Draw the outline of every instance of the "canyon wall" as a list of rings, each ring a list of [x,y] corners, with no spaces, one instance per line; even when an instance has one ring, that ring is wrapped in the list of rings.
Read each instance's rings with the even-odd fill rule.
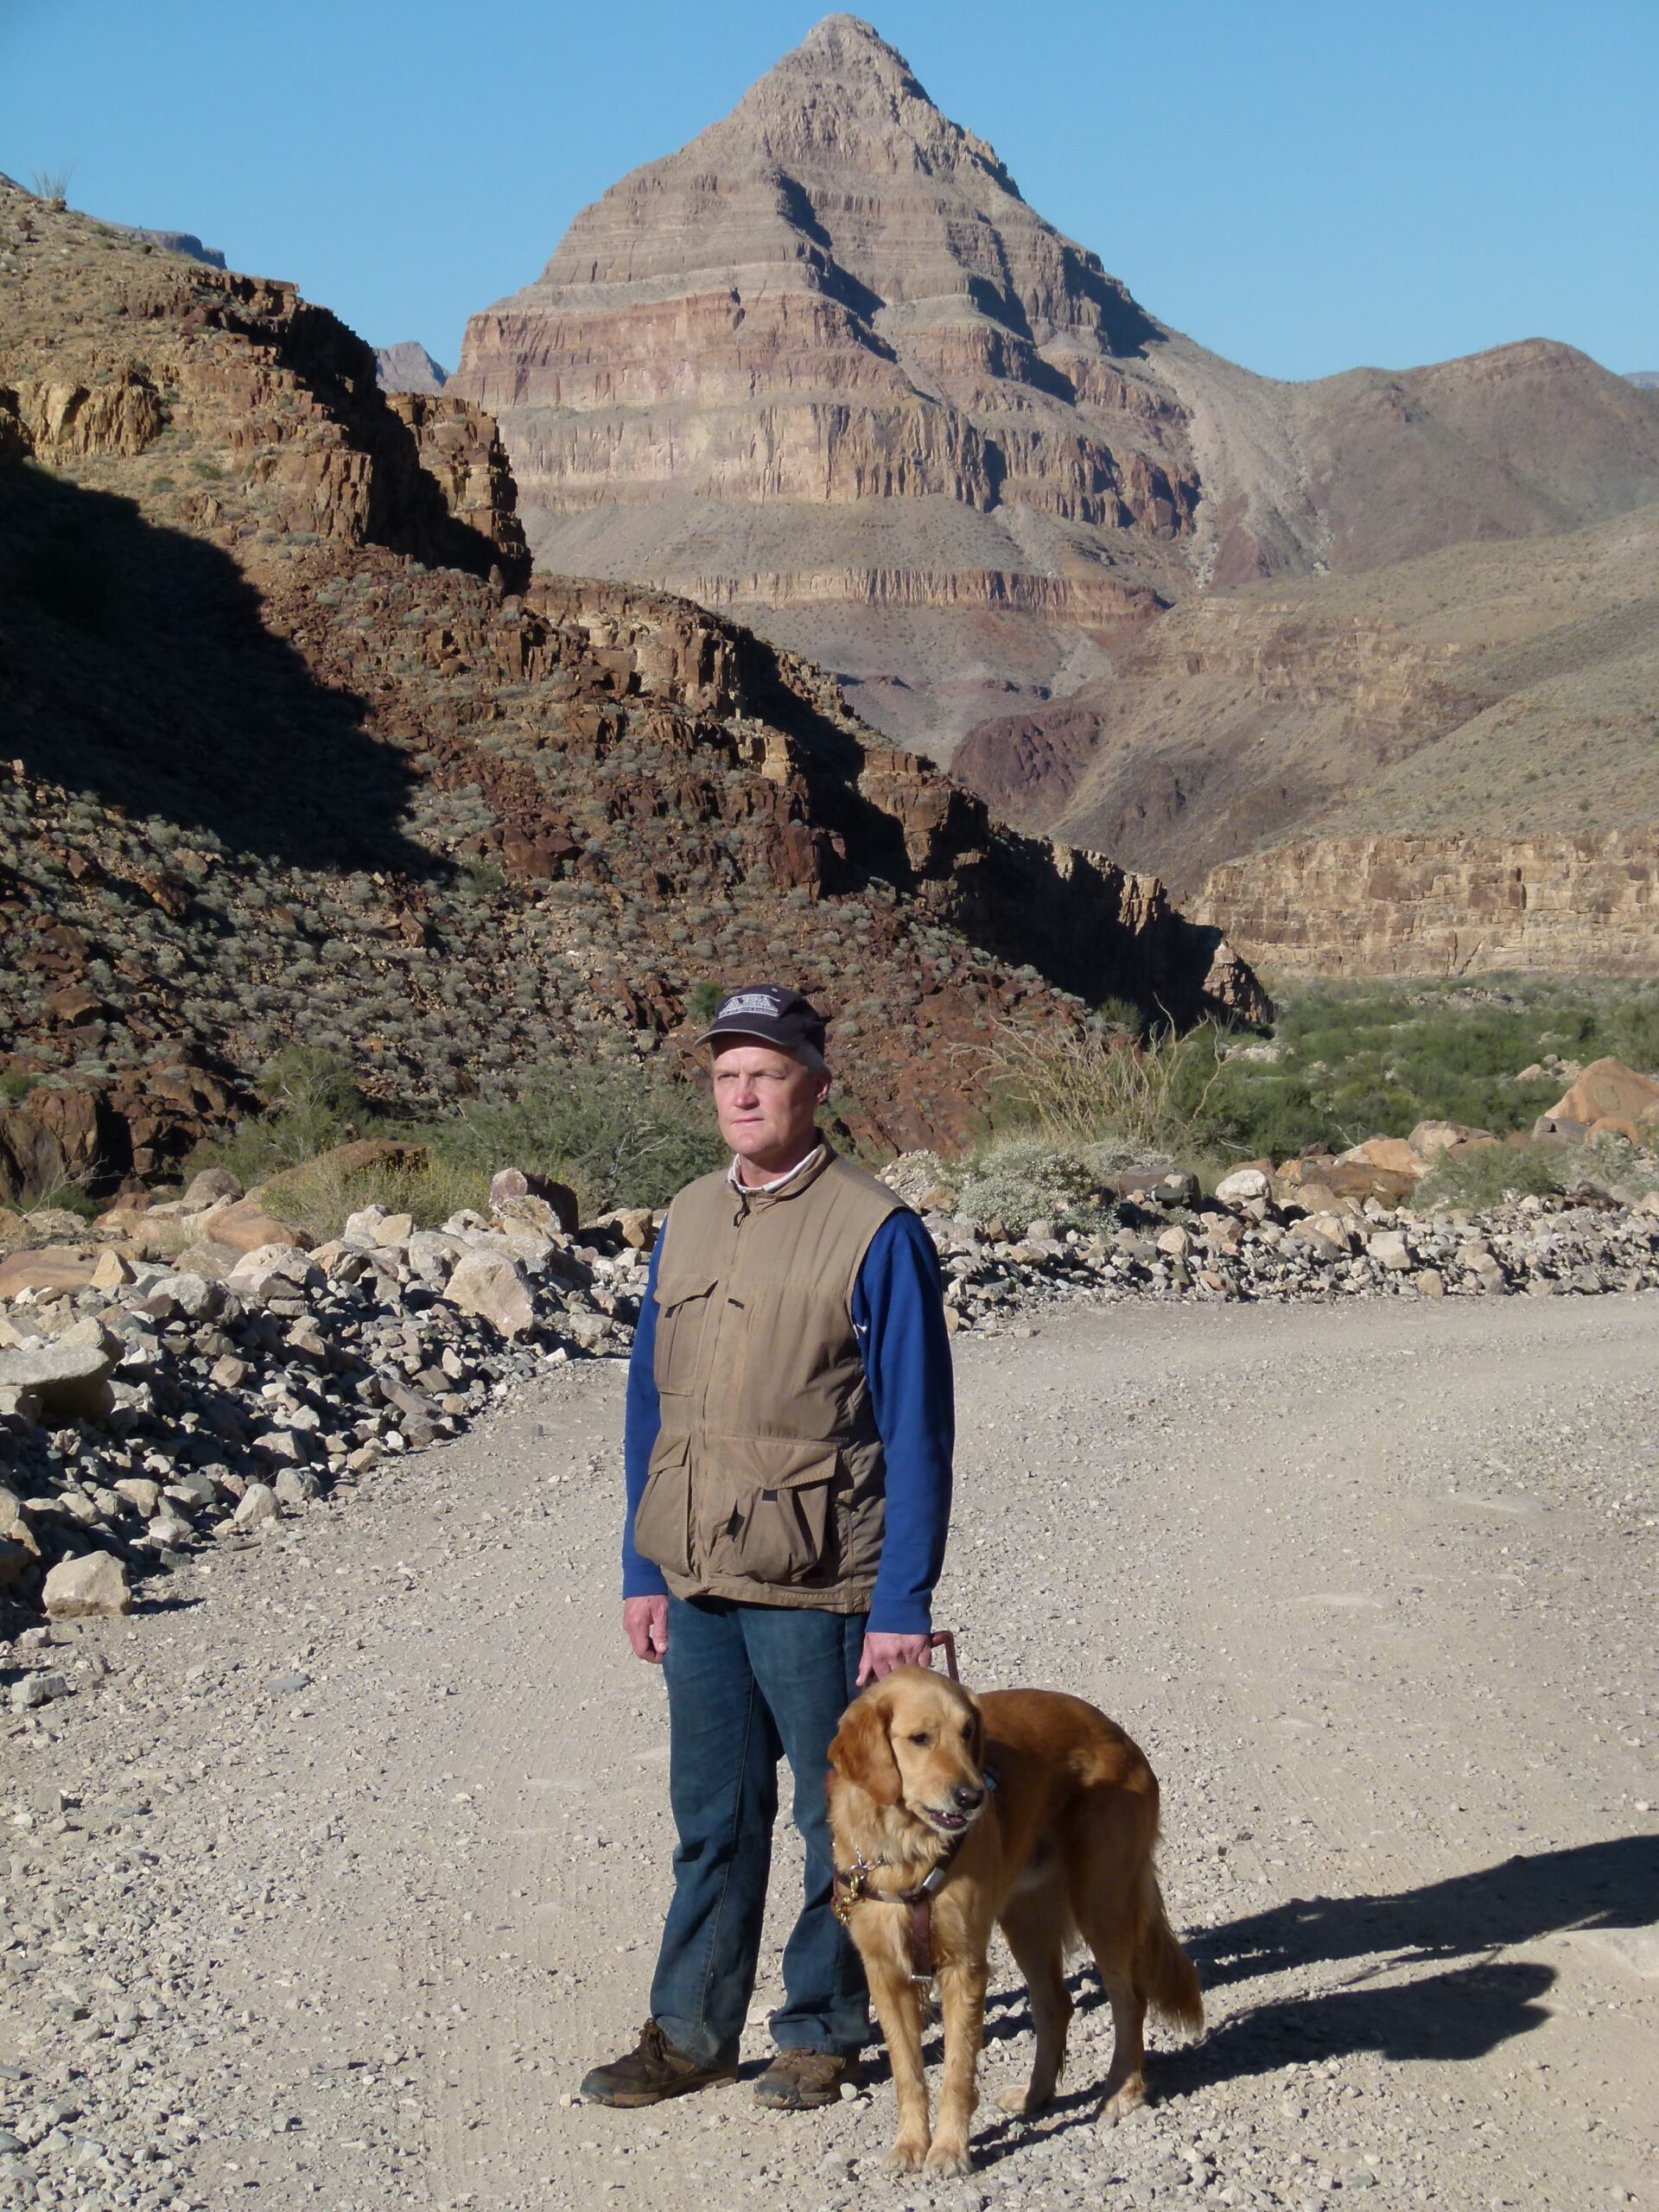
[[[1216,868],[1191,904],[1194,919],[1217,927],[1274,982],[1335,976],[1451,976],[1512,970],[1573,975],[1659,976],[1659,831],[1642,830],[1514,839],[1454,836],[1334,838],[1281,847]]]

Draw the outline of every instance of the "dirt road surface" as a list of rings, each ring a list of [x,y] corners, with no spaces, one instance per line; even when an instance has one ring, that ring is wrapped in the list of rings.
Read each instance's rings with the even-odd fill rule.
[[[401,1461],[244,1552],[216,1548],[137,1617],[54,1632],[77,1694],[2,1726],[0,2202],[181,2208],[728,2206],[1342,2207],[1659,2207],[1659,1766],[1651,1573],[1659,1497],[1659,1300],[1645,1297],[1269,1308],[1081,1307],[1044,1318],[1036,1334],[959,1344],[959,1512],[937,1618],[958,1630],[969,1681],[1061,1685],[1098,1701],[1137,1735],[1165,1784],[1165,1888],[1205,1979],[1211,2026],[1198,2045],[1154,2052],[1152,2107],[1112,2132],[1092,2125],[1110,2030],[1090,1972],[1058,2105],[1029,2124],[982,2107],[971,2178],[936,2187],[881,2174],[893,2117],[886,2076],[827,2114],[762,2114],[744,2082],[645,2113],[586,2108],[572,2095],[586,2067],[633,2041],[667,1888],[666,1725],[660,1681],[623,1646],[614,1591],[622,1368],[560,1368],[466,1440]],[[1020,2075],[1031,2049],[1020,1989],[1000,1954],[982,2081],[992,2093]],[[798,1857],[785,1842],[747,2059],[760,2062]]]

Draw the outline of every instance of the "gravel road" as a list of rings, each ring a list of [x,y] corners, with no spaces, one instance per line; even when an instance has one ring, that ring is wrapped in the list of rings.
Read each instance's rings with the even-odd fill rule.
[[[761,2114],[744,2082],[645,2113],[583,2107],[572,2094],[587,2064],[629,2044],[640,2020],[668,1870],[661,1682],[625,1651],[613,1595],[623,1370],[614,1362],[557,1369],[462,1441],[396,1461],[243,1550],[215,1548],[134,1618],[54,1630],[52,1653],[77,1694],[1,1724],[0,2202],[183,2208],[690,2206],[1115,2206],[1371,2207],[1659,2207],[1659,1777],[1652,1606],[1659,1295],[1630,1297],[1287,1308],[1134,1304],[1046,1314],[1033,1335],[960,1342],[960,1507],[938,1618],[957,1628],[970,1684],[1052,1683],[1094,1698],[1137,1735],[1165,1784],[1165,1889],[1205,1980],[1212,2025],[1202,2044],[1153,2057],[1153,2107],[1111,2133],[1090,2123],[1110,2031],[1089,1974],[1060,2101],[1035,2124],[982,2110],[971,2179],[932,2188],[880,2172],[893,2121],[886,2079],[826,2114]],[[985,2087],[1021,2076],[1029,2057],[1022,1999],[1003,1955],[994,1968]],[[750,2056],[760,2059],[786,1913],[773,1914]]]

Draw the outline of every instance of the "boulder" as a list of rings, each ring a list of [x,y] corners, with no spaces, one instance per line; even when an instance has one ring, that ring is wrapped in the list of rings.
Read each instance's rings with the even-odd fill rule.
[[[594,1229],[607,1228],[613,1230],[628,1249],[649,1253],[653,1246],[657,1232],[656,1217],[650,1208],[620,1208],[609,1211],[589,1225]]]
[[[92,1286],[103,1253],[98,1246],[50,1246],[13,1253],[0,1262],[0,1303],[16,1298],[22,1291],[72,1293]]]
[[[264,1303],[274,1294],[279,1297],[315,1288],[324,1281],[323,1272],[307,1250],[273,1243],[245,1254],[226,1278],[230,1287],[239,1294]]]
[[[10,1490],[0,1485],[0,1541],[24,1554],[22,1563],[26,1566],[40,1559],[40,1547],[17,1497]]]
[[[111,1246],[105,1249],[99,1255],[91,1278],[92,1287],[111,1292],[123,1287],[133,1281],[133,1271],[130,1263],[118,1249]]]
[[[1271,1179],[1268,1173],[1255,1166],[1247,1166],[1234,1170],[1217,1182],[1215,1192],[1217,1198],[1225,1205],[1238,1205],[1268,1198],[1271,1192]]]
[[[1353,1164],[1382,1170],[1414,1183],[1427,1173],[1429,1161],[1427,1156],[1415,1152],[1408,1140],[1393,1137],[1372,1137],[1338,1155],[1338,1165]]]
[[[528,1281],[519,1263],[509,1255],[480,1250],[465,1253],[451,1271],[443,1295],[461,1312],[486,1319],[504,1337],[516,1337],[528,1332],[536,1325],[534,1303]]]
[[[1454,1147],[1479,1144],[1493,1144],[1498,1141],[1489,1130],[1442,1120],[1431,1120],[1415,1125],[1405,1141],[1419,1160],[1431,1166],[1440,1154]]]
[[[489,1200],[493,1211],[501,1211],[513,1201],[529,1198],[539,1200],[551,1210],[558,1227],[564,1234],[575,1235],[579,1224],[579,1205],[574,1190],[561,1182],[512,1166],[498,1171],[491,1179]]]
[[[193,1178],[178,1202],[181,1211],[186,1213],[198,1212],[223,1200],[237,1201],[244,1196],[244,1186],[233,1173],[225,1168],[208,1168],[200,1172]]]
[[[275,1246],[297,1249],[308,1249],[311,1239],[267,1211],[261,1192],[256,1192],[222,1208],[211,1209],[211,1240],[245,1255]],[[201,1233],[200,1217],[193,1226],[193,1233]]]
[[[88,1316],[56,1337],[0,1349],[0,1385],[36,1394],[48,1414],[97,1421],[105,1416],[113,1403],[110,1383],[122,1350],[121,1340],[109,1334],[96,1316]]]
[[[1587,1065],[1543,1119],[1549,1122],[1574,1122],[1592,1129],[1598,1122],[1609,1119],[1626,1121],[1639,1127],[1659,1123],[1659,1082],[1629,1067],[1616,1058],[1606,1056]]]
[[[275,1491],[261,1480],[248,1483],[231,1517],[230,1526],[238,1530],[257,1528],[277,1519],[279,1511],[278,1501]]]
[[[1383,1230],[1371,1236],[1368,1240],[1366,1249],[1370,1258],[1382,1268],[1391,1272],[1405,1273],[1410,1270],[1413,1262],[1404,1235],[1397,1230]]]
[[[131,1611],[133,1600],[121,1562],[110,1554],[99,1551],[61,1560],[47,1573],[42,1593],[42,1605],[49,1619],[62,1620],[87,1618],[111,1618]]]

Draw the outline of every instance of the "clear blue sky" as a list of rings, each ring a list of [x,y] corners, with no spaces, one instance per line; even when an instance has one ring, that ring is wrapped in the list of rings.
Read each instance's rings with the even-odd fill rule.
[[[944,109],[993,142],[1033,206],[1097,253],[1158,316],[1263,373],[1306,378],[1364,363],[1401,367],[1535,334],[1571,341],[1616,370],[1659,369],[1659,0],[1609,0],[1583,7],[1519,0],[885,0],[872,18]],[[293,279],[376,344],[416,337],[453,367],[466,315],[535,276],[573,213],[631,167],[674,149],[720,114],[828,8],[751,0],[497,0],[484,7],[394,0],[0,0],[0,168],[21,181],[72,160],[71,203],[107,218],[196,231],[242,269]]]

